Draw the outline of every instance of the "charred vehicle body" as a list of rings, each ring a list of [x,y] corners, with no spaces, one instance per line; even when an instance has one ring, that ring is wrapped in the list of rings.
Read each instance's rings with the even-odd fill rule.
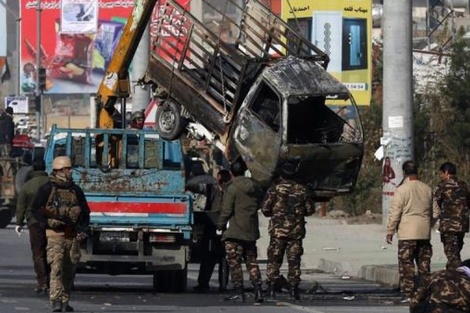
[[[345,86],[326,71],[329,59],[327,55],[291,28],[287,24],[256,0],[226,0],[217,5],[211,0],[189,1],[183,6],[180,1],[168,0],[163,3],[154,0],[138,1],[117,48],[118,54],[113,58],[97,95],[98,119],[97,126],[103,128],[117,127],[113,119],[116,101],[129,96],[128,66],[143,31],[148,23],[152,9],[157,10],[158,16],[148,70],[141,82],[153,85],[156,97],[161,99],[156,115],[157,132],[165,139],[174,140],[186,132],[197,138],[207,138],[222,150],[230,162],[242,157],[255,179],[264,181],[272,178],[279,163],[285,160],[294,160],[298,166],[298,173],[317,199],[327,200],[336,195],[352,191],[360,168],[363,154],[363,133],[355,101]],[[189,8],[188,3],[196,4]]]

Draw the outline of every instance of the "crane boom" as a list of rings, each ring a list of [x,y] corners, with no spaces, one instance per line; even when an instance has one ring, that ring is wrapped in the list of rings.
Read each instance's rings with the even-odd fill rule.
[[[101,128],[114,128],[115,124],[113,117],[116,110],[114,106],[118,98],[127,98],[130,94],[130,87],[128,70],[136,50],[152,14],[154,8],[158,0],[141,0],[135,2],[134,8],[124,28],[115,51],[107,69],[107,71],[99,87],[95,100],[98,116],[96,127]]]

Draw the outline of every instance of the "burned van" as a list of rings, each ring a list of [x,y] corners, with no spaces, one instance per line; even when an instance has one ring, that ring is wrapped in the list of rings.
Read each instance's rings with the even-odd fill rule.
[[[231,158],[235,157],[239,154],[246,162],[253,176],[260,180],[267,180],[271,179],[278,163],[288,160],[293,161],[298,167],[297,171],[304,182],[309,185],[317,198],[330,198],[336,194],[350,192],[354,185],[361,163],[363,152],[363,135],[359,116],[350,93],[344,85],[340,83],[315,63],[292,57],[288,57],[265,69],[256,82],[240,108],[230,133],[229,146],[233,146]]]

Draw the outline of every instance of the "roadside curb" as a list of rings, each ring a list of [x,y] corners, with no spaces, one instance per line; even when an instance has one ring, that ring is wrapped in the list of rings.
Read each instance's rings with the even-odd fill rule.
[[[390,286],[395,287],[399,286],[399,275],[397,265],[362,265],[358,273],[352,273],[351,270],[352,268],[349,262],[340,262],[329,260],[322,258],[319,262],[318,269],[328,273],[331,273],[336,276],[340,276],[349,275],[354,276],[357,278],[379,283]]]
[[[375,265],[365,265],[361,267],[361,268],[358,274],[358,278],[363,279],[368,281],[372,281],[387,285],[394,287],[399,287],[399,275],[397,265],[383,265],[379,266]]]

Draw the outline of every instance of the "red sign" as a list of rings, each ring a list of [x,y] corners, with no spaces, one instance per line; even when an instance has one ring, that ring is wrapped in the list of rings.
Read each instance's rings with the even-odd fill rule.
[[[96,93],[116,46],[127,18],[131,14],[134,4],[134,0],[99,0],[98,11],[98,33],[73,34],[60,32],[61,13],[60,8],[60,0],[42,0],[40,13],[41,21],[40,41],[41,67],[46,68],[47,77],[46,84],[46,93]],[[36,88],[37,46],[37,29],[36,24],[38,12],[37,2],[33,0],[20,0],[21,22],[20,49],[21,78],[20,76],[21,94],[34,93]],[[154,29],[159,10],[155,8],[150,29]],[[181,0],[177,2],[189,9],[189,0]]]

